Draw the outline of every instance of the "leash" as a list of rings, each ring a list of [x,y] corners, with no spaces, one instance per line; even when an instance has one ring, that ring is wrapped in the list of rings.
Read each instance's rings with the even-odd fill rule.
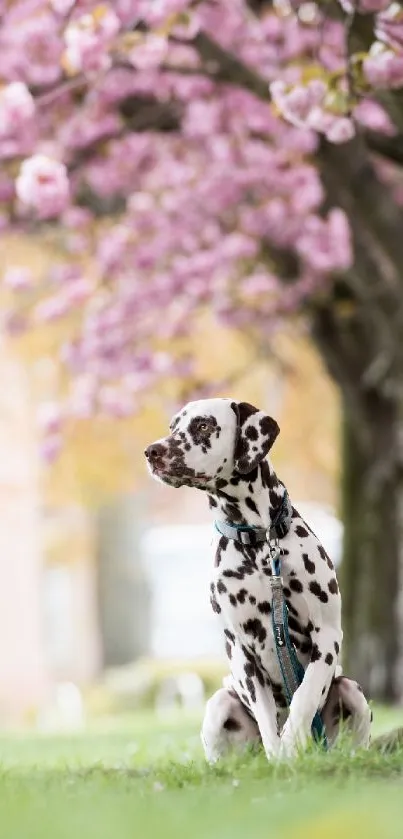
[[[264,542],[268,542],[269,548],[272,573],[270,579],[272,598],[272,625],[277,657],[282,677],[287,703],[289,707],[293,696],[302,681],[305,673],[304,668],[299,660],[289,635],[288,620],[288,610],[284,595],[281,573],[281,552],[279,540],[288,534],[291,525],[292,513],[292,508],[288,493],[285,489],[281,504],[272,517],[270,527],[266,529],[259,527],[230,524],[216,520],[215,527],[220,534],[231,540],[239,542],[244,545],[251,546]],[[313,720],[311,730],[313,739],[327,749],[327,742],[325,730],[320,713],[317,711]]]

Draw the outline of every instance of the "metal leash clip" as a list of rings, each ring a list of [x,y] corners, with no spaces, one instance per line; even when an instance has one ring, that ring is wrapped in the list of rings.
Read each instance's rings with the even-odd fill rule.
[[[266,536],[269,546],[272,574],[272,579],[274,578],[281,579],[280,574],[280,559],[281,551],[278,538],[272,538],[270,534],[270,529],[267,529]]]

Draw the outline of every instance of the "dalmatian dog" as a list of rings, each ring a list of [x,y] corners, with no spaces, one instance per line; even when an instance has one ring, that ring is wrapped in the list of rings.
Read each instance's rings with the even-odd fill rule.
[[[313,717],[320,710],[329,745],[335,742],[341,729],[349,729],[355,745],[366,748],[369,744],[372,713],[358,683],[342,675],[339,659],[342,641],[340,593],[333,564],[318,539],[293,506],[289,532],[280,541],[283,591],[288,610],[289,635],[305,672],[288,708],[271,623],[271,567],[268,541],[244,545],[215,531],[213,538],[214,555],[211,584],[211,606],[221,623],[230,672],[223,685],[207,702],[201,734],[206,759],[213,763],[229,751],[255,743],[261,744],[268,759],[294,756],[310,740]],[[285,487],[278,478],[267,455],[279,433],[277,421],[248,403],[225,398],[190,401],[171,421],[169,435],[154,442],[145,451],[149,470],[154,478],[173,487],[190,486],[204,491],[216,520],[234,525],[270,528],[283,501]]]

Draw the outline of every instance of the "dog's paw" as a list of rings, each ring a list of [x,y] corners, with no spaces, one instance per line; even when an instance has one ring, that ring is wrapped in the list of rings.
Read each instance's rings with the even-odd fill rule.
[[[271,738],[266,743],[262,737],[263,746],[266,757],[269,762],[277,759],[279,755],[280,749],[280,738],[278,737],[276,741]]]
[[[286,725],[280,738],[279,758],[283,760],[287,760],[295,758],[299,754],[302,752],[307,742],[307,737],[301,727],[297,732],[293,731]]]

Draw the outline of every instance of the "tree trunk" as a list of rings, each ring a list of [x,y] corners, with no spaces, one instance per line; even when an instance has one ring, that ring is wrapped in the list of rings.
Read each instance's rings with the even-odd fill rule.
[[[340,147],[321,141],[318,158],[327,195],[326,207],[341,206],[349,218],[354,249],[354,263],[348,272],[336,280],[332,295],[314,305],[312,326],[313,336],[330,373],[340,388],[343,408],[343,446],[342,513],[345,529],[341,583],[343,596],[344,668],[352,677],[357,678],[368,696],[388,701],[402,698],[403,594],[403,311],[402,305],[403,215],[388,187],[380,181],[362,137],[359,133],[352,141]]]
[[[343,599],[343,665],[346,672],[358,680],[369,697],[390,701],[403,698],[403,489],[403,361],[398,349],[395,354],[393,367],[378,369],[378,381],[374,377],[374,348],[378,336],[370,329],[361,306],[352,304],[348,313],[341,314],[339,302],[335,299],[316,309],[312,324],[313,337],[330,372],[341,390],[343,414],[341,512],[344,523],[344,554],[340,574]],[[383,357],[377,351],[376,360]]]
[[[372,411],[368,418],[368,433],[373,442],[370,448],[362,444],[360,430],[347,408],[344,415],[343,432],[343,448],[342,513],[345,528],[343,561],[341,571],[341,586],[343,598],[344,657],[343,664],[346,671],[359,681],[368,696],[388,701],[399,700],[402,692],[400,660],[402,643],[401,592],[401,557],[402,543],[400,510],[403,494],[403,478],[398,459],[399,410],[395,402],[373,394],[371,399]]]

